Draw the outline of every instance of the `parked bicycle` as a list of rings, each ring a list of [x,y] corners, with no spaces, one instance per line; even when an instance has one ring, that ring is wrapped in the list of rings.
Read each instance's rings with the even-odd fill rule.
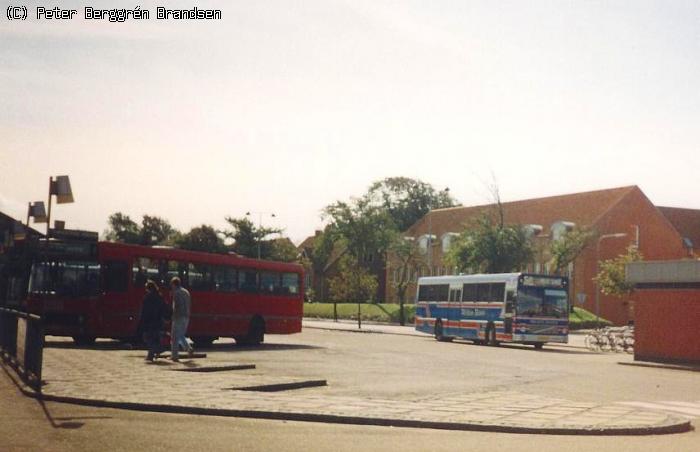
[[[591,331],[585,336],[585,346],[590,350],[596,352],[621,352],[632,353],[634,346],[634,328],[629,325],[624,327],[612,327],[598,328]]]

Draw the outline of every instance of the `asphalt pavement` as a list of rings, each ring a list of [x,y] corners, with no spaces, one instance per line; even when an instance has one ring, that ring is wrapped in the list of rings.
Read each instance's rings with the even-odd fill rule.
[[[526,393],[505,389],[469,392],[442,393],[400,398],[332,395],[324,392],[325,380],[269,373],[255,368],[255,363],[241,361],[231,354],[185,359],[178,363],[163,359],[154,364],[145,363],[141,350],[124,350],[116,343],[106,343],[97,348],[74,348],[67,342],[58,342],[45,349],[43,399],[96,406],[150,411],[334,423],[502,432],[591,435],[626,435],[682,432],[691,429],[690,419],[637,406],[583,401]],[[391,325],[363,324],[360,330],[369,334],[422,335],[411,328]],[[355,331],[357,324],[304,320],[304,328]],[[23,387],[25,394],[36,396],[29,388]]]

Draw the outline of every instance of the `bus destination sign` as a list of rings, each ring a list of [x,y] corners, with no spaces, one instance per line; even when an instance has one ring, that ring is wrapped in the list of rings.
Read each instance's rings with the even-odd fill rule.
[[[530,275],[523,275],[522,280],[522,284],[526,286],[547,287],[555,287],[562,288],[566,286],[565,278],[557,277],[538,276]]]

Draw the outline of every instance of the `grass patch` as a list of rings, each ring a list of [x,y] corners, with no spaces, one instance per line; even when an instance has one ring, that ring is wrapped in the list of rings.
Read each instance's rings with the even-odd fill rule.
[[[399,304],[389,303],[364,303],[360,305],[361,307],[361,319],[364,321],[371,321],[391,323],[399,323]],[[304,303],[304,317],[330,319],[334,318],[332,303]],[[338,319],[357,320],[358,314],[357,303],[337,303]],[[412,304],[405,304],[405,318],[407,323],[413,323],[413,319],[415,314],[415,306]]]
[[[399,305],[392,303],[363,303],[361,306],[361,317],[363,321],[370,321],[390,323],[399,323]],[[595,328],[596,324],[596,315],[579,307],[574,307],[574,312],[570,314],[569,321],[571,330]],[[328,319],[333,319],[333,303],[304,303],[304,317]],[[338,319],[357,320],[357,303],[337,303]],[[413,323],[415,312],[415,304],[405,304],[405,313],[406,323]],[[612,324],[608,321],[601,318],[600,322],[602,326],[608,326]]]
[[[574,312],[570,313],[569,320],[570,330],[588,329],[595,328],[597,323],[595,314],[578,307],[574,307]],[[611,322],[600,317],[600,326],[612,326]]]

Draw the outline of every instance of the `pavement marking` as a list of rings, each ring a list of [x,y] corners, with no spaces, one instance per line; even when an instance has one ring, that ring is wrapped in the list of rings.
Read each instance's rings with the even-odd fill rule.
[[[618,404],[643,408],[659,411],[662,411],[678,415],[690,419],[700,417],[700,402],[665,401],[653,402],[648,402],[634,401],[632,402],[618,402]]]

